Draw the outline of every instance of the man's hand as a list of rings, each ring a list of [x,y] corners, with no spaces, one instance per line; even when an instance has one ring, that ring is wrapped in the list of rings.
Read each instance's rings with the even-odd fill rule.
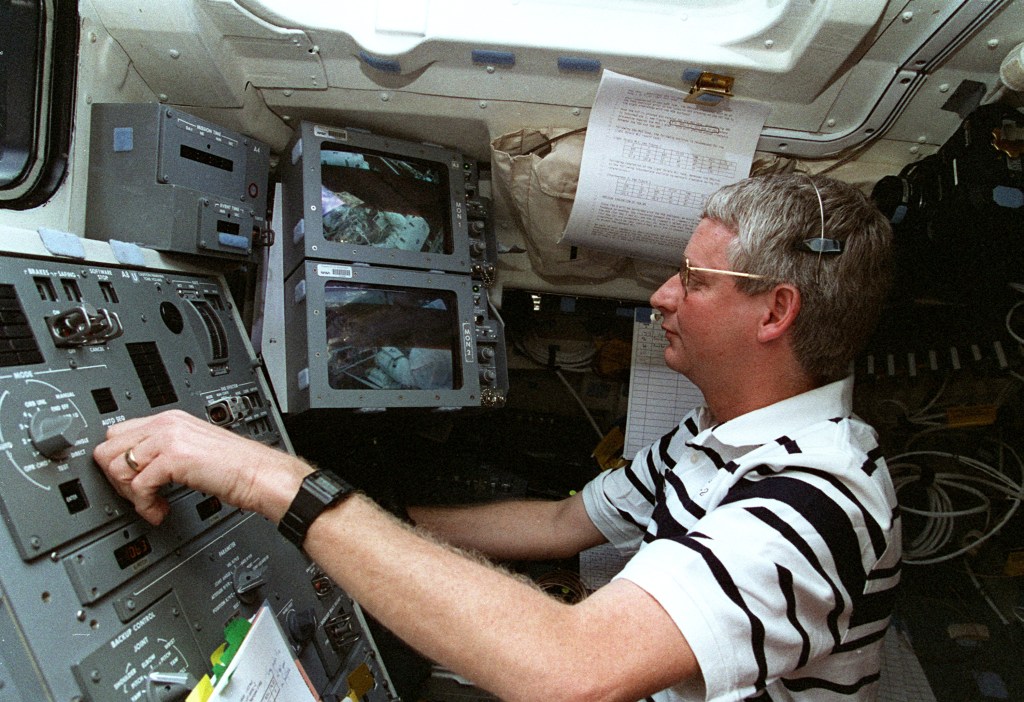
[[[259,512],[276,522],[283,516],[303,479],[312,469],[299,459],[178,410],[171,410],[150,417],[131,419],[108,428],[106,440],[94,449],[94,458],[120,495],[132,502],[140,516],[155,525],[163,520],[170,508],[158,491],[163,485],[174,482],[217,497],[226,503],[247,510]]]

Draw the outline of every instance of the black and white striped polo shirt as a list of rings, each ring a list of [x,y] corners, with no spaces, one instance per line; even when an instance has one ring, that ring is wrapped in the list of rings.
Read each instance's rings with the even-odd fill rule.
[[[899,576],[901,544],[896,498],[874,430],[852,413],[852,376],[714,426],[704,426],[705,408],[688,415],[677,428],[637,454],[630,466],[602,474],[584,488],[584,501],[592,521],[615,546],[633,556],[618,577],[628,578],[653,596],[675,621],[699,660],[704,680],[680,685],[654,696],[654,700],[871,700],[877,695],[882,638],[889,621]]]

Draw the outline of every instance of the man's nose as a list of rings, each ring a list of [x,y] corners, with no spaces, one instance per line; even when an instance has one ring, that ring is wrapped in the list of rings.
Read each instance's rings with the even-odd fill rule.
[[[673,293],[672,289],[674,281],[678,276],[672,276],[663,283],[649,298],[649,302],[652,307],[659,309],[670,306]]]

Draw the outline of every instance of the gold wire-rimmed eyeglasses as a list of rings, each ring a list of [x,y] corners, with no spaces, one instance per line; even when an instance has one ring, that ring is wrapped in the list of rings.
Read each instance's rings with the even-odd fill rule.
[[[815,192],[819,208],[820,236],[806,239],[801,242],[804,250],[817,254],[816,281],[820,276],[822,254],[828,254],[833,255],[842,253],[845,247],[843,241],[825,237],[825,218],[823,198],[816,184],[808,177]],[[684,258],[684,262],[678,273],[682,286],[683,298],[687,298],[691,271],[760,280],[770,279],[770,276],[720,269],[691,266],[688,258]]]
[[[691,266],[688,258],[684,258],[684,264],[677,273],[682,284],[683,296],[685,300],[688,294],[688,286],[691,272],[695,272],[715,274],[752,279],[762,280],[768,278],[768,276],[757,274],[720,269]]]

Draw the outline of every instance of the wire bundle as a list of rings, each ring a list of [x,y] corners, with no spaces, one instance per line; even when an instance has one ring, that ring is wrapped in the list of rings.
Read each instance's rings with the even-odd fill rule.
[[[555,345],[532,332],[525,335],[523,339],[514,342],[514,347],[524,356],[538,365],[552,370],[576,402],[599,438],[603,438],[604,433],[582,399],[562,371],[583,373],[590,370],[597,352],[597,346],[591,338],[581,341],[571,342],[562,338]]]
[[[923,490],[926,500],[924,506],[911,506],[900,500],[902,512],[924,518],[925,527],[909,542],[904,544],[904,563],[922,565],[950,560],[973,550],[999,532],[1017,511],[1024,496],[1024,463],[1014,449],[1004,442],[992,439],[999,453],[999,467],[994,466],[976,458],[946,451],[930,450],[907,451],[888,459],[898,498],[912,487]],[[950,545],[958,534],[957,519],[983,514],[984,528],[958,547]],[[929,464],[936,461],[951,462],[960,470],[936,470]],[[994,516],[999,507],[994,501],[1000,498],[1008,500],[1009,505],[1000,517]],[[1007,468],[1012,468],[1016,476],[1007,475]]]
[[[528,332],[523,338],[516,341],[514,345],[517,350],[531,360],[539,365],[572,372],[585,372],[589,370],[597,351],[597,347],[591,338],[578,341],[574,341],[567,339],[558,339],[556,343],[546,339],[533,332]]]

